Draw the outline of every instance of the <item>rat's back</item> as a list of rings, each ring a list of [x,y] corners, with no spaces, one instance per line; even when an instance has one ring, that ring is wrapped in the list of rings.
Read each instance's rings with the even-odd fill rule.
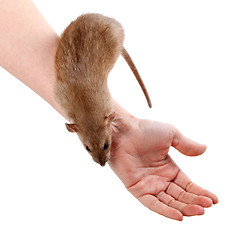
[[[97,14],[84,14],[71,23],[67,29],[64,32],[61,37],[58,49],[56,55],[56,59],[55,64],[59,74],[59,75],[65,75],[65,71],[69,75],[63,76],[72,81],[79,77],[84,78],[88,81],[98,80],[100,78],[107,78],[108,73],[110,72],[120,54],[123,47],[124,33],[121,25],[116,20]]]
[[[110,94],[107,85],[107,78],[109,73],[113,67],[123,48],[124,32],[121,25],[115,20],[111,18],[105,17],[99,14],[84,14],[71,23],[65,30],[60,39],[55,58],[56,79],[55,90],[55,95],[56,99],[69,119],[75,120],[78,116],[83,119],[89,114],[90,116],[95,115],[95,119],[99,117],[104,119],[104,113],[109,114],[111,107]]]

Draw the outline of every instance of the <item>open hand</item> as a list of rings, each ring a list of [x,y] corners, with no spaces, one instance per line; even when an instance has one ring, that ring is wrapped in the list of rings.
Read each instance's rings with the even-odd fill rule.
[[[170,146],[175,148],[182,153],[189,156],[196,156],[201,154],[206,151],[206,146],[195,142],[185,137],[174,127],[168,124],[146,120],[132,118],[125,122],[121,121],[115,123],[111,156],[109,164],[114,171],[122,181],[130,193],[134,196],[145,206],[153,211],[170,218],[177,220],[182,220],[184,216],[191,216],[204,214],[204,208],[212,205],[218,202],[217,197],[212,193],[198,186],[189,179],[180,169],[171,158],[168,154]]]

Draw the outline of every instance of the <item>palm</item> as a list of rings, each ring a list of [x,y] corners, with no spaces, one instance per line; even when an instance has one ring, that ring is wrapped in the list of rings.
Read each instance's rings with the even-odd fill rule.
[[[216,196],[208,191],[203,189],[195,184],[181,171],[168,154],[170,146],[174,147],[184,154],[192,156],[199,155],[205,151],[206,147],[196,143],[186,138],[181,134],[172,126],[167,124],[145,120],[134,120],[131,128],[127,129],[121,128],[114,136],[113,146],[110,165],[115,172],[125,185],[126,188],[144,205],[154,211],[167,217],[182,221],[183,216],[199,215],[204,213],[203,207],[209,207],[218,201]]]

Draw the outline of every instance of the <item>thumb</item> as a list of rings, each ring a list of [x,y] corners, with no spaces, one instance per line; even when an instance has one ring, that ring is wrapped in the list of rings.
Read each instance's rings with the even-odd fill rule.
[[[173,140],[171,145],[179,151],[185,155],[190,156],[196,156],[200,155],[206,151],[207,146],[203,144],[200,144],[188,138],[183,135],[175,128],[173,130]]]

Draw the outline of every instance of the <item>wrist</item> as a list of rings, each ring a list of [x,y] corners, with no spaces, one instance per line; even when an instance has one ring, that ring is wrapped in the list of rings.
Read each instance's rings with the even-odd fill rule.
[[[127,111],[113,99],[112,100],[112,112],[115,112],[116,114],[116,118],[115,118],[113,126],[116,128],[116,131],[114,132],[119,133],[117,132],[123,133],[127,132],[133,128],[139,125],[139,119],[135,117],[130,113]]]

